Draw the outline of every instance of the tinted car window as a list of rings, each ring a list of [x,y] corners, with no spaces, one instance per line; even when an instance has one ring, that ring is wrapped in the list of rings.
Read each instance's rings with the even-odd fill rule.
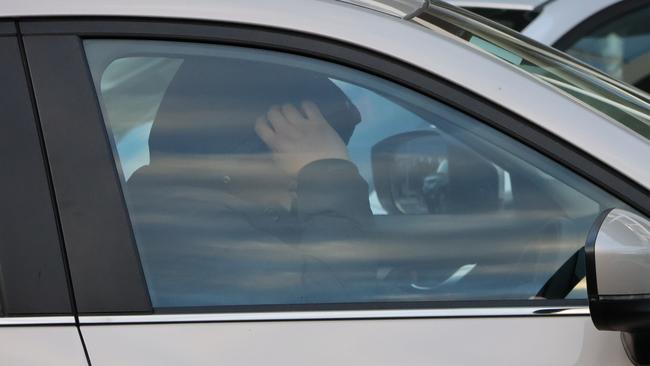
[[[565,168],[464,113],[398,85],[354,69],[301,56],[241,47],[155,41],[87,40],[85,46],[123,186],[142,264],[154,307],[165,308],[246,305],[471,300],[532,300],[559,267],[582,247],[593,220],[605,208],[625,205]],[[584,299],[585,294],[578,288],[571,296]]]
[[[615,18],[606,23],[599,26],[578,39],[570,46],[565,49],[567,53],[615,77],[638,87],[646,92],[650,92],[650,25],[648,21],[650,14],[650,6]]]

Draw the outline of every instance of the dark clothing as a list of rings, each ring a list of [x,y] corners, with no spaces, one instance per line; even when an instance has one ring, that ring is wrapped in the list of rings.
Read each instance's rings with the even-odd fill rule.
[[[330,125],[346,144],[361,118],[357,108],[337,86],[324,75],[294,67],[256,61],[195,56],[185,58],[166,92],[157,114],[149,139],[149,148],[153,164],[160,154],[190,155],[239,154],[255,154],[268,152],[266,145],[255,133],[254,126],[257,118],[267,113],[270,107],[289,103],[299,108],[303,101],[314,101]]]
[[[347,161],[331,159],[313,162],[302,169],[297,177],[296,198],[291,212],[277,207],[262,207],[247,200],[240,190],[236,196],[228,192],[230,181],[217,173],[208,178],[204,170],[192,175],[186,167],[181,175],[161,164],[141,168],[129,181],[127,188],[133,224],[153,303],[156,307],[218,305],[361,301],[373,281],[373,270],[359,245],[372,220],[368,199],[368,187],[353,164]],[[262,181],[257,189],[266,189]]]
[[[351,162],[340,160],[321,160],[309,164],[299,172],[296,185],[296,198],[291,211],[278,207],[267,207],[258,199],[288,195],[288,180],[273,163],[271,153],[254,131],[254,122],[273,105],[288,103],[298,105],[306,99],[315,102],[328,122],[346,144],[360,118],[358,110],[345,95],[326,75],[276,63],[225,57],[187,56],[171,82],[161,103],[149,137],[150,164],[138,170],[127,183],[127,200],[152,300],[155,307],[281,303],[285,304],[326,301],[353,301],[364,292],[355,290],[358,285],[372,282],[357,241],[371,223],[367,185]]]

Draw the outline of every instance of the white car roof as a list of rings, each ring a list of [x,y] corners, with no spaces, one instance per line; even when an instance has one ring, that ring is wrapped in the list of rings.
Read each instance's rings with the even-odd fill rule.
[[[527,26],[521,33],[547,45],[551,45],[558,41],[559,39],[578,25],[593,15],[606,8],[622,1],[638,1],[636,0],[586,0],[582,1],[570,0],[554,0],[544,7],[542,13]]]
[[[332,0],[279,0],[251,2],[238,0],[122,0],[100,1],[78,0],[0,0],[0,17],[93,16],[139,17],[202,20],[254,25],[318,35],[384,54],[451,81],[535,123],[603,161],[650,190],[650,170],[645,157],[650,156],[650,143],[628,129],[543,82],[506,62],[441,30],[437,32],[391,15]],[[607,149],[616,140],[623,148]]]
[[[548,1],[546,0],[444,0],[456,6],[463,7],[484,8],[521,10],[530,11]]]

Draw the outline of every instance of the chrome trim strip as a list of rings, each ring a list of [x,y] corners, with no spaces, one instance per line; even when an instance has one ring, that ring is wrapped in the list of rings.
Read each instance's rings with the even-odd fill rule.
[[[72,316],[35,316],[33,317],[0,317],[0,326],[32,325],[75,325],[75,318]]]
[[[82,324],[117,324],[140,323],[178,323],[213,322],[264,321],[305,320],[337,320],[360,319],[405,318],[442,318],[485,317],[534,316],[546,316],[589,315],[589,308],[585,306],[578,307],[521,307],[499,308],[472,308],[438,309],[388,310],[357,310],[335,311],[302,311],[280,312],[236,313],[177,314],[130,315],[98,316],[80,316],[78,321]]]
[[[643,300],[650,300],[650,294],[631,294],[629,295],[599,295],[599,299],[602,300],[615,300],[622,301]]]

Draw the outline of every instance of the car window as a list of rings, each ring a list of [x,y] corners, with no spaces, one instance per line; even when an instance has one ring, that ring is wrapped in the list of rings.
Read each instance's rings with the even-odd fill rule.
[[[571,55],[587,63],[616,78],[632,84],[645,91],[650,93],[650,25],[647,21],[650,17],[650,7],[645,7],[612,19],[585,34],[564,50]]]
[[[550,277],[583,246],[589,229],[599,212],[610,207],[628,207],[607,193],[548,158],[458,110],[396,84],[352,68],[292,54],[241,47],[178,42],[87,39],[84,44],[112,146],[152,303],[158,309],[244,305],[355,303],[389,303],[458,300],[535,300]],[[569,297],[586,298],[583,283]]]

